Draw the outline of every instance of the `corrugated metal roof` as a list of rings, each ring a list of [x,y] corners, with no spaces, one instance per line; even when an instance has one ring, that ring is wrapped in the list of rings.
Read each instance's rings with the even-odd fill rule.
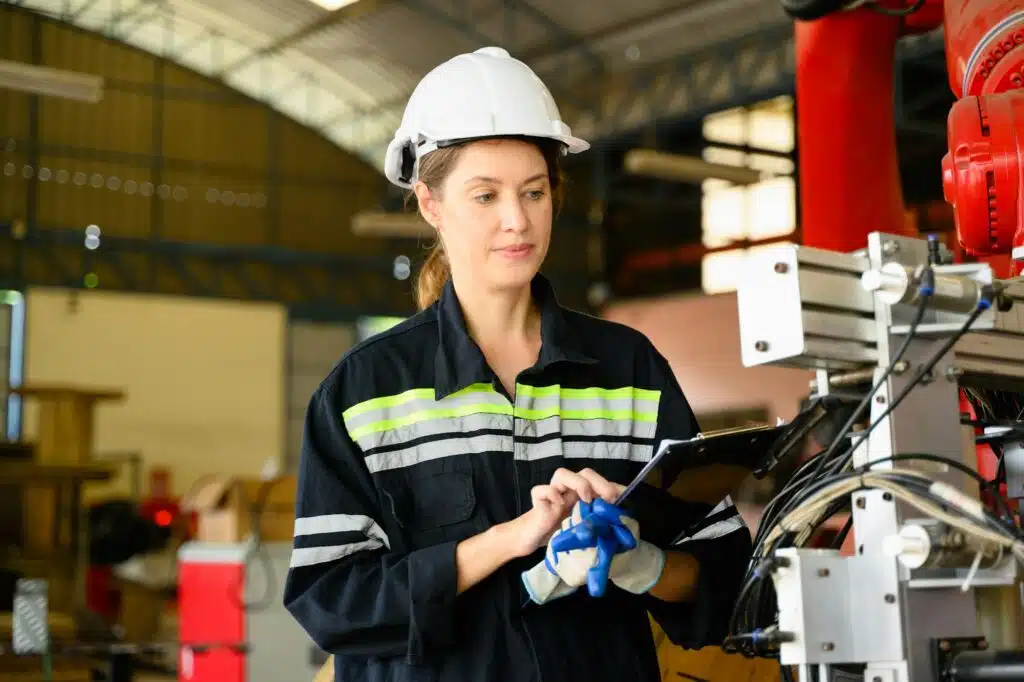
[[[422,74],[449,57],[489,44],[502,45],[534,67],[558,96],[601,74],[621,74],[697,51],[701,47],[739,38],[788,21],[776,0],[634,0],[630,2],[573,0],[357,0],[332,13],[309,0],[95,0],[74,4],[59,0],[25,0],[26,6],[162,55],[226,83],[319,130],[336,143],[379,166],[382,148],[400,119],[405,100]]]

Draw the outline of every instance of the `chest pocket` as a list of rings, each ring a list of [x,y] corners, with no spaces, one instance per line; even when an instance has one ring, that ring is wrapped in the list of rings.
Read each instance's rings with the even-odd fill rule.
[[[466,456],[454,456],[420,463],[415,466],[389,472],[387,479],[380,484],[385,506],[403,532],[409,546],[414,549],[465,539],[483,530],[483,520],[477,509],[478,505],[471,461]]]

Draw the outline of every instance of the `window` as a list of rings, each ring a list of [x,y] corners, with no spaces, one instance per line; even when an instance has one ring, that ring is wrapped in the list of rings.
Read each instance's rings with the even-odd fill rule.
[[[765,179],[752,185],[738,186],[719,179],[706,179],[702,185],[703,243],[707,248],[720,249],[736,242],[775,239],[794,233],[797,224],[796,187],[793,175],[795,165],[792,159],[778,155],[792,152],[795,147],[795,130],[792,101],[790,97],[782,97],[747,108],[734,108],[705,117],[703,133],[708,145],[702,155],[706,161],[755,169],[768,174]],[[747,251],[741,248],[711,253],[704,257],[702,280],[705,293],[725,293],[736,288]],[[713,146],[717,143],[776,153],[765,154],[726,147]]]

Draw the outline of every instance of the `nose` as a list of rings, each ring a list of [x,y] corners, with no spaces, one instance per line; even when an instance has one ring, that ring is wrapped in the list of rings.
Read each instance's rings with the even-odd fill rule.
[[[518,198],[510,198],[504,202],[501,213],[501,226],[502,230],[518,233],[525,231],[529,224],[529,222],[525,208],[522,201]]]

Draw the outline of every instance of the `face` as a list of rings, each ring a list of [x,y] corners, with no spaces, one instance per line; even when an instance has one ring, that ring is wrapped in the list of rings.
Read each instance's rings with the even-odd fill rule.
[[[462,149],[452,171],[435,195],[420,182],[415,189],[420,209],[425,219],[439,231],[453,276],[492,290],[510,290],[528,285],[541,266],[548,249],[552,226],[553,205],[546,161],[538,148],[528,143],[514,140],[487,140],[471,143]]]

